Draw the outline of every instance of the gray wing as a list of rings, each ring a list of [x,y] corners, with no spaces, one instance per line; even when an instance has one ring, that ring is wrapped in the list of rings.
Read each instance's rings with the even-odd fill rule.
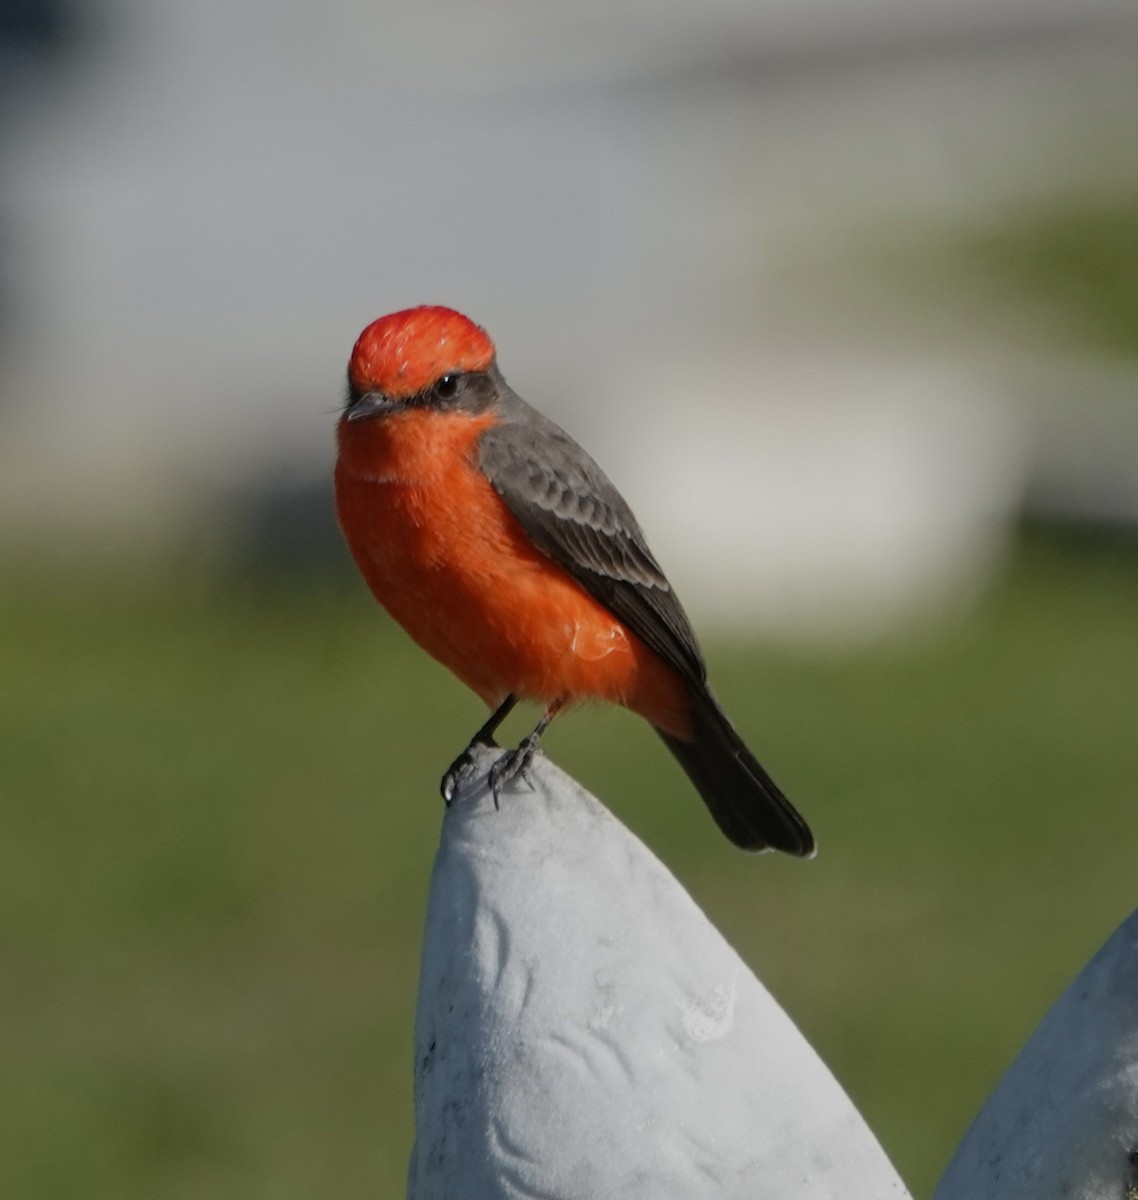
[[[629,506],[594,460],[565,432],[504,387],[502,410],[504,420],[482,433],[478,448],[478,465],[533,543],[581,584],[583,588],[687,680],[702,686],[706,681],[706,668],[686,615],[654,557]]]

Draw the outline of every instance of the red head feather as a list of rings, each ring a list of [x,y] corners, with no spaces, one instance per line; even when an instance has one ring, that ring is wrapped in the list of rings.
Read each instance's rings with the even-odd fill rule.
[[[421,306],[384,316],[366,327],[355,344],[349,363],[349,380],[358,391],[375,391],[395,399],[409,397],[422,391],[445,374],[486,370],[494,360],[495,347],[485,331],[458,312],[442,306]]]

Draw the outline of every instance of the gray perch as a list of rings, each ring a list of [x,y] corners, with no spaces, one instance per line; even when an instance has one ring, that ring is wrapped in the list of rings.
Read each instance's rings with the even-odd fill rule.
[[[1138,911],[1119,928],[1055,1004],[985,1104],[963,1140],[935,1193],[934,1200],[1138,1200]]]
[[[631,1200],[798,1200],[906,1200],[909,1194],[851,1102],[795,1026],[662,864],[590,795],[542,756],[534,761],[527,781],[505,792],[498,812],[486,790],[486,774],[498,752],[487,749],[445,817],[430,889],[415,1032],[415,1141],[408,1184],[410,1200],[590,1200],[617,1196]]]

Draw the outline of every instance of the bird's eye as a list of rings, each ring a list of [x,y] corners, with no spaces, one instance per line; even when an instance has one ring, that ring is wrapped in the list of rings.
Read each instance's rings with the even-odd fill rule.
[[[437,382],[434,389],[435,395],[442,400],[448,400],[454,398],[458,393],[460,384],[458,375],[444,375]]]

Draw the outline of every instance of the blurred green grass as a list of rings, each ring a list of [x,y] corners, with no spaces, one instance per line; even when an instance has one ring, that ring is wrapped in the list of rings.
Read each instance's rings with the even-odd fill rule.
[[[1006,215],[1004,222],[973,230],[960,237],[951,250],[944,246],[944,272],[952,277],[967,274],[999,289],[1006,304],[1026,308],[1050,336],[1088,349],[1105,357],[1133,358],[1138,355],[1138,194],[1128,192],[1101,198],[1074,195]]]
[[[915,340],[926,341],[938,353],[972,346],[971,354],[1024,365],[1041,354],[1043,363],[1072,358],[1105,369],[1131,366],[1138,355],[1138,191],[1131,182],[1100,189],[1074,189],[1051,196],[992,206],[963,219],[922,221],[908,228],[892,220],[840,248],[802,251],[785,283],[814,314],[821,305],[847,318],[851,312],[890,343],[902,334],[911,354]],[[1113,149],[1118,162],[1134,160],[1133,137]]]
[[[438,823],[437,777],[480,718],[479,704],[381,617],[356,581],[294,585],[94,580],[9,570],[0,606],[0,1196],[58,1199],[399,1197],[412,1135],[410,1045],[420,929]],[[585,711],[553,727],[548,751],[600,795],[668,862],[803,1028],[853,1096],[918,1197],[927,1194],[973,1113],[1052,1000],[1138,901],[1133,868],[1138,658],[1138,554],[1028,540],[979,612],[915,638],[844,653],[709,644],[715,685],[733,717],[813,823],[822,847],[816,863],[747,858],[730,851],[651,732],[625,713]]]

